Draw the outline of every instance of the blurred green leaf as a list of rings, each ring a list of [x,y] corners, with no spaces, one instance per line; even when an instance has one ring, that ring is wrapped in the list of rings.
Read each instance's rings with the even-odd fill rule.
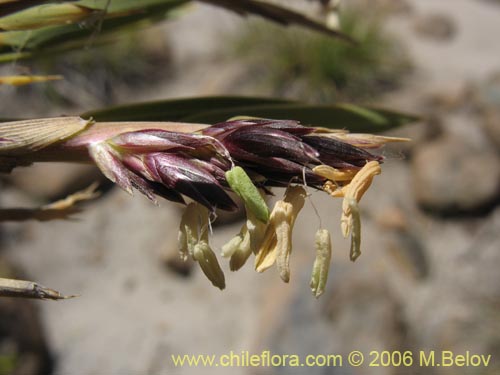
[[[267,92],[280,96],[292,91],[295,97],[304,98],[311,102],[325,104],[342,101],[359,103],[398,87],[403,76],[409,72],[410,64],[405,50],[394,34],[385,29],[385,17],[373,9],[353,5],[341,10],[339,17],[340,30],[357,41],[357,46],[341,43],[326,35],[296,28],[287,29],[261,20],[253,22],[227,38],[229,44],[233,46],[233,59],[242,64],[248,75],[255,71],[260,73],[252,76],[252,80],[244,84],[252,88],[267,88]]]
[[[187,117],[213,110],[228,110],[234,107],[240,107],[287,103],[293,103],[284,99],[270,98],[242,97],[231,96],[216,96],[212,97],[200,97],[180,99],[173,99],[118,106],[86,112],[80,116],[86,118],[91,117],[98,121],[180,121]]]
[[[312,105],[297,103],[298,104],[291,103],[289,104],[281,104],[261,105],[241,107],[236,107],[218,110],[213,110],[192,115],[180,120],[188,122],[215,123],[223,121],[235,116],[247,116],[280,119],[291,119],[299,121],[304,125],[322,127],[336,129],[344,129],[354,132],[363,132],[376,133],[386,131],[418,120],[418,117],[412,115],[376,108],[359,106],[348,104],[326,105]]]
[[[127,105],[87,112],[81,115],[85,118],[92,117],[98,121],[176,121],[211,124],[224,121],[235,116],[248,116],[279,119],[291,119],[299,121],[303,124],[329,128],[344,129],[354,132],[366,132],[375,133],[384,131],[419,120],[416,116],[396,112],[383,109],[347,104],[325,105],[312,105],[291,101],[271,98],[237,97],[226,96],[228,97],[207,97],[169,100]]]

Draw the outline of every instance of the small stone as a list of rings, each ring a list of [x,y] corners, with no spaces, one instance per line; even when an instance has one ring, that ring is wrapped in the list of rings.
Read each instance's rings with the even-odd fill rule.
[[[445,136],[433,142],[423,145],[417,151],[413,160],[414,189],[417,201],[424,208],[430,211],[446,215],[473,213],[479,213],[493,207],[493,203],[497,201],[500,191],[500,161],[495,150],[488,147],[473,146],[457,136]]]
[[[376,5],[385,12],[390,14],[405,15],[409,15],[413,12],[413,8],[409,1],[405,0],[378,0]]]
[[[376,218],[377,224],[382,228],[388,230],[400,231],[404,231],[408,229],[408,220],[404,212],[400,208],[396,207],[390,207],[381,212]]]
[[[472,103],[472,99],[474,92],[474,85],[466,80],[455,80],[447,82],[440,83],[438,87],[433,87],[427,94],[426,100],[430,107],[445,110],[461,109]]]
[[[422,37],[436,41],[447,41],[453,38],[457,31],[456,26],[452,19],[448,16],[443,14],[429,14],[418,17],[414,25],[414,29],[417,34]]]
[[[397,157],[407,161],[411,159],[416,150],[422,145],[442,135],[444,126],[442,116],[431,113],[426,115],[424,119],[415,124],[411,124],[392,130],[387,134],[397,137],[409,138],[410,142],[401,142],[397,144],[389,145],[385,146],[385,148],[390,154],[397,155]]]
[[[404,15],[402,16],[410,15],[414,12],[414,8],[410,1],[406,0],[359,0],[355,2],[355,6],[361,9],[366,9],[371,8],[380,11],[384,14],[393,15]],[[345,5],[347,5],[348,1],[344,1]]]

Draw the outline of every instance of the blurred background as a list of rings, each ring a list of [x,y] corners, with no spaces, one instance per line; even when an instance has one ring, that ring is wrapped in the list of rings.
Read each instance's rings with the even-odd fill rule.
[[[334,251],[327,290],[318,301],[312,296],[308,286],[314,254],[314,234],[320,222],[310,203],[299,216],[294,233],[291,282],[283,284],[274,268],[257,275],[249,264],[235,274],[222,261],[228,287],[222,292],[212,287],[198,268],[177,260],[177,231],[181,208],[165,201],[158,209],[140,195],[133,197],[109,185],[93,166],[40,164],[1,177],[1,207],[36,206],[64,196],[95,181],[101,181],[104,193],[72,221],[11,223],[0,226],[0,268],[4,277],[31,279],[79,298],[56,303],[0,299],[0,374],[187,374],[196,373],[277,374],[304,373],[294,368],[175,368],[170,354],[222,354],[268,350],[276,354],[346,354],[355,349],[367,354],[373,350],[450,350],[456,353],[493,354],[489,368],[383,368],[353,367],[307,368],[309,374],[500,374],[500,173],[500,52],[496,35],[500,35],[500,1],[490,0],[345,0],[340,19],[341,29],[361,42],[357,49],[305,29],[280,27],[251,17],[247,19],[209,5],[195,4],[166,22],[124,36],[104,45],[92,45],[66,55],[2,65],[0,73],[63,74],[65,80],[16,88],[0,86],[0,115],[5,118],[36,117],[76,114],[109,105],[177,97],[230,94],[287,97],[315,103],[349,102],[371,104],[422,116],[420,123],[393,130],[390,135],[412,137],[412,142],[385,148],[383,171],[361,202],[363,233],[361,258],[353,264],[348,260],[349,242],[342,238],[339,227],[340,203],[319,192],[311,196],[323,224],[332,234]],[[239,231],[241,216],[226,216],[214,227],[213,249],[217,249]],[[285,2],[315,15],[319,4],[297,0]]]

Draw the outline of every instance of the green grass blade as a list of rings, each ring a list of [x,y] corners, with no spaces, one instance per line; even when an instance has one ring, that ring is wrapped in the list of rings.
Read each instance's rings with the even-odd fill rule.
[[[235,116],[247,116],[280,119],[288,119],[299,120],[302,124],[329,128],[344,129],[354,132],[364,132],[375,133],[384,131],[419,120],[416,116],[372,107],[347,104],[323,105],[312,105],[280,99],[270,98],[228,96],[218,96],[216,97],[201,97],[166,100],[126,105],[91,111],[81,114],[85,118],[92,117],[97,121],[178,121],[211,124],[224,121]]]
[[[25,9],[30,8],[39,4],[58,2],[63,2],[56,0],[32,0],[28,1],[24,0],[0,0],[0,17],[6,16],[13,13],[21,11]],[[69,3],[77,0],[66,0],[65,3]]]
[[[62,25],[76,23],[81,21],[91,16],[94,11],[92,9],[84,7],[71,3],[56,3],[31,7],[23,11],[18,12],[0,18],[0,30],[5,30],[9,31],[16,30],[25,30],[36,29],[54,25]]]
[[[85,113],[80,116],[86,118],[91,117],[98,121],[177,121],[209,111],[217,110],[219,111],[230,110],[233,108],[264,105],[293,103],[284,99],[270,98],[247,97],[227,96],[215,96],[213,97],[201,97],[165,100],[118,106],[114,107],[91,111]]]
[[[291,119],[299,121],[305,125],[315,126],[336,129],[344,129],[354,132],[361,132],[376,133],[386,131],[419,120],[416,116],[383,109],[379,109],[371,107],[364,107],[347,104],[329,105],[285,104],[273,104],[269,105],[261,105],[241,107],[237,107],[207,111],[179,119],[186,122],[215,123],[223,121],[236,116],[245,116],[280,119]]]

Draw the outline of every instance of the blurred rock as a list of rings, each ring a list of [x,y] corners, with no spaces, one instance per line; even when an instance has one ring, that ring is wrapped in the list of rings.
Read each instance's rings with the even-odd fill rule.
[[[403,231],[408,229],[408,221],[405,214],[402,210],[397,207],[388,208],[379,214],[376,218],[377,224],[381,226],[382,228],[386,229],[399,231]]]
[[[412,13],[413,9],[410,3],[406,0],[377,0],[377,6],[381,7],[384,11],[392,14],[403,15],[408,15]]]
[[[470,145],[467,141],[455,136],[444,136],[433,142],[423,145],[417,150],[412,164],[414,180],[414,189],[417,201],[422,207],[430,211],[446,215],[451,214],[481,213],[490,209],[498,201],[500,190],[500,161],[496,152],[487,146],[479,147]]]
[[[423,242],[421,238],[421,234],[410,231],[402,231],[394,234],[388,245],[388,252],[401,273],[410,279],[415,280],[421,280],[425,278],[429,275],[430,267],[429,261],[427,258]]]
[[[386,209],[376,216],[376,222],[387,240],[387,251],[392,260],[394,265],[403,275],[412,280],[421,280],[428,276],[429,272],[429,261],[426,256],[424,242],[418,229],[409,214],[404,212],[400,207],[391,207]]]
[[[470,222],[465,236],[470,238],[468,245],[463,248],[450,265],[455,270],[460,270],[459,273],[452,271],[449,277],[449,282],[455,287],[463,289],[468,298],[475,298],[487,304],[494,304],[493,308],[498,308],[498,304],[500,300],[500,273],[497,271],[500,264],[500,237],[497,232],[500,227],[500,208],[497,208],[494,212],[483,220],[476,222],[477,227],[471,229]],[[494,318],[500,321],[500,314],[496,314]],[[468,225],[464,223],[464,228]]]
[[[427,104],[432,108],[449,111],[453,109],[462,108],[472,102],[472,98],[474,91],[474,87],[470,82],[463,80],[456,80],[445,83],[441,83],[438,87],[434,87],[427,93],[425,93]]]
[[[362,276],[358,267],[357,272],[346,272],[342,270],[332,273],[333,282],[329,284],[331,288],[318,300],[312,299],[305,280],[311,276],[304,270],[300,277],[300,285],[286,290],[285,296],[277,292],[277,288],[269,289],[265,299],[273,300],[273,308],[263,317],[261,327],[267,328],[266,335],[256,344],[259,349],[269,350],[273,353],[295,354],[303,358],[311,354],[341,354],[345,359],[350,351],[357,350],[367,354],[372,350],[391,350],[388,348],[412,348],[413,338],[409,335],[403,310],[396,297],[383,279],[373,283],[372,277],[378,273],[372,269]],[[314,375],[351,373],[345,360],[343,365],[324,367],[318,366],[309,368],[307,373]],[[303,367],[277,367],[272,373],[289,375],[304,374]],[[369,374],[392,374],[386,369],[380,368]],[[270,374],[266,369],[260,369],[256,374]],[[352,374],[359,374],[355,370]]]
[[[350,1],[344,1],[345,5],[350,5],[347,3],[351,3],[355,6],[364,7],[370,7],[374,9],[381,10],[384,14],[404,15],[408,15],[412,13],[413,7],[408,0],[352,0]]]
[[[330,325],[329,329],[334,341],[330,353],[342,353],[346,357],[351,350],[359,350],[364,353],[369,353],[373,350],[392,350],[389,348],[400,348],[397,350],[411,350],[414,346],[414,337],[409,333],[408,324],[403,307],[387,282],[384,278],[374,279],[361,279],[358,273],[358,277],[347,277],[344,283],[338,282],[339,287],[324,297],[330,299],[325,303],[324,313],[329,321]],[[376,369],[379,371],[370,371],[369,374],[392,374],[388,369]],[[370,272],[371,276],[376,276],[376,272]],[[364,372],[352,372],[361,374]]]
[[[417,18],[414,24],[414,29],[416,33],[420,36],[430,40],[439,41],[447,41],[451,39],[456,35],[457,29],[455,24],[452,19],[448,16],[444,14],[425,14]]]
[[[386,150],[396,150],[404,156],[409,158],[413,157],[415,150],[419,148],[421,144],[425,143],[442,135],[443,131],[443,121],[440,115],[429,114],[422,121],[415,124],[411,124],[392,131],[387,135],[398,137],[409,138],[410,142],[403,142],[392,145],[387,145]]]

